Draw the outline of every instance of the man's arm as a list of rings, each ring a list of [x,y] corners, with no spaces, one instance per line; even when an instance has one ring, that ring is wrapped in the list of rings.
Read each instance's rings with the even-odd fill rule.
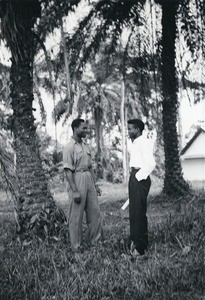
[[[76,184],[73,176],[73,172],[69,169],[64,169],[66,176],[66,178],[73,192],[76,192],[77,190]]]
[[[80,195],[77,189],[73,174],[73,173],[75,169],[73,163],[73,146],[70,142],[64,149],[63,154],[63,165],[66,177],[66,179],[73,193],[74,200],[76,203],[80,203]]]
[[[76,185],[74,178],[73,173],[70,169],[64,169],[66,177],[67,180],[73,193],[74,201],[79,204],[81,202],[81,198],[77,188]]]

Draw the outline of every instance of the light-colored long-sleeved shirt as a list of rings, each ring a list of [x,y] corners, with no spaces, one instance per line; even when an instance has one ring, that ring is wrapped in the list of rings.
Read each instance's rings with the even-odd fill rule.
[[[153,147],[149,140],[145,137],[146,136],[141,135],[133,141],[131,148],[130,155],[130,167],[139,168],[141,169],[136,173],[135,178],[139,181],[145,179],[149,176],[155,167],[156,163],[153,154]]]

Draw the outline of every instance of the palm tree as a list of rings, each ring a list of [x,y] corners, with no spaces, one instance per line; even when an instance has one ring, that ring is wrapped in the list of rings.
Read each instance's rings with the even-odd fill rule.
[[[200,24],[199,27],[203,24],[202,17],[203,1],[195,1],[198,2],[197,15],[192,15],[190,6],[194,6],[189,0],[185,1],[175,0],[174,1],[168,0],[155,1],[160,3],[162,8],[162,84],[163,98],[162,107],[164,147],[165,157],[165,166],[164,191],[167,194],[171,195],[176,194],[180,195],[189,192],[189,187],[183,178],[181,166],[179,158],[179,143],[177,130],[178,112],[178,83],[176,61],[177,22],[180,17],[182,22],[186,40],[191,53],[195,56],[195,60],[198,56],[197,51],[200,52],[201,41],[203,40],[203,35],[202,31],[197,25],[197,19],[200,18]],[[188,36],[188,32],[191,32],[190,36]]]
[[[67,101],[66,92],[62,97],[62,98],[57,104],[55,108],[56,116],[58,121],[63,118],[63,125],[67,120],[69,122],[73,115],[73,109],[75,106],[75,115],[80,117],[83,113],[91,115],[91,121],[93,130],[95,133],[95,140],[96,148],[95,146],[96,175],[99,180],[105,177],[104,166],[107,159],[103,152],[104,147],[103,144],[103,133],[107,130],[108,125],[112,124],[111,126],[116,123],[117,118],[112,110],[116,111],[119,103],[120,95],[112,84],[117,80],[113,76],[112,68],[113,68],[112,64],[108,64],[108,55],[106,51],[107,46],[105,43],[101,48],[100,53],[87,62],[88,72],[84,71],[83,73],[83,77],[81,77],[78,71],[74,69],[74,65],[71,65],[71,73],[72,91],[71,93],[72,97],[71,101]],[[61,65],[58,69],[57,78],[65,77],[64,71]],[[63,48],[59,53],[54,64],[58,65],[64,51]],[[76,94],[75,88],[76,84],[78,87],[78,91]],[[61,84],[60,88],[64,87],[64,84]],[[79,81],[75,78],[79,78]]]
[[[39,150],[39,143],[34,122],[33,110],[32,106],[33,100],[33,66],[34,56],[39,46],[39,37],[33,30],[37,27],[37,32],[43,41],[47,33],[53,30],[58,24],[58,18],[56,18],[59,7],[55,1],[49,2],[50,1],[30,0],[0,0],[0,14],[2,34],[11,52],[11,62],[10,79],[11,83],[10,88],[11,105],[13,110],[12,123],[11,127],[14,138],[14,148],[16,153],[17,203],[18,228],[20,233],[28,234],[32,232],[39,234],[45,233],[43,224],[47,226],[46,232],[56,234],[57,225],[66,219],[57,207],[49,190],[47,180],[42,165]],[[72,1],[72,3],[63,0],[61,7],[64,15],[74,5],[81,1]],[[46,16],[46,9],[53,13]],[[40,18],[39,25],[36,25],[37,18]]]
[[[176,22],[178,14],[178,7],[185,11],[190,15],[192,12],[189,6],[189,0],[184,1],[176,0],[155,0],[155,2],[161,5],[162,15],[162,45],[161,49],[162,63],[162,74],[163,96],[162,105],[164,142],[165,156],[165,168],[164,193],[171,195],[187,193],[189,190],[188,184],[183,179],[179,156],[178,143],[179,145],[176,126],[177,120],[177,110],[178,106],[177,93],[178,88],[177,83],[177,74],[175,66],[175,62],[176,54],[175,50],[176,36]],[[89,14],[79,25],[79,29],[73,37],[73,46],[79,50],[73,54],[74,60],[79,69],[81,65],[80,62],[82,56],[84,61],[93,51],[98,52],[102,41],[108,36],[110,40],[110,54],[115,50],[118,40],[125,26],[136,29],[144,20],[139,16],[146,1],[135,1],[115,0],[111,1],[105,0],[100,0],[95,2]],[[203,14],[203,1],[198,0],[197,12]],[[185,36],[191,49],[193,49],[192,36]],[[88,36],[90,42],[84,43],[81,48],[80,43],[83,39],[88,41]],[[182,18],[182,23],[187,24],[191,18],[187,19]],[[183,31],[186,32],[186,25]],[[195,32],[193,27],[191,31]]]
[[[179,145],[177,129],[178,105],[178,99],[177,95],[178,89],[178,85],[176,69],[175,65],[176,57],[175,45],[176,41],[176,26],[177,10],[179,5],[179,1],[160,1],[162,9],[162,82],[163,100],[162,104],[163,134],[164,143],[165,161],[165,172],[164,185],[163,189],[166,194],[171,195],[176,194],[180,195],[190,190],[189,187],[183,178],[181,166],[179,158]]]
[[[105,170],[107,163],[109,159],[104,146],[104,134],[111,129],[109,128],[116,124],[119,115],[116,108],[120,106],[120,94],[118,94],[118,89],[113,84],[112,79],[112,73],[106,76],[106,72],[104,73],[106,67],[105,64],[105,56],[97,63],[92,63],[92,67],[94,78],[89,78],[85,79],[82,83],[82,87],[81,106],[84,105],[84,110],[87,114],[90,113],[92,114],[93,126],[92,125],[95,135],[95,140],[96,148],[95,152],[96,172],[96,177],[99,179],[103,179],[105,176]]]

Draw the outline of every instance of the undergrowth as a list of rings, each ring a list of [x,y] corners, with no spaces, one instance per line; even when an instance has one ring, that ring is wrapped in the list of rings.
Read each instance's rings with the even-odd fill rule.
[[[106,300],[110,299],[121,300],[170,300],[184,300],[203,299],[204,273],[204,227],[203,196],[199,195],[193,199],[179,199],[183,202],[179,211],[176,206],[177,200],[171,203],[161,196],[160,200],[155,198],[151,199],[149,205],[149,234],[150,246],[147,260],[139,261],[135,256],[131,255],[124,241],[129,232],[129,219],[119,211],[123,201],[102,204],[101,209],[103,217],[103,236],[101,242],[95,247],[90,247],[86,237],[87,233],[86,225],[83,229],[83,247],[81,253],[74,254],[71,250],[69,239],[57,239],[51,242],[36,240],[28,244],[21,243],[15,236],[15,225],[13,219],[6,216],[0,216],[0,233],[1,237],[0,248],[0,299],[5,300],[9,299],[20,300],[25,299],[48,300],[52,299],[61,300],[90,300]]]

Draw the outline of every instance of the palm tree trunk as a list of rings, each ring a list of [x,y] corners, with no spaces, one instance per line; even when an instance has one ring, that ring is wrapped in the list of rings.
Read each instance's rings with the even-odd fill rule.
[[[32,13],[37,11],[31,8],[32,5],[39,5],[38,1],[34,0],[29,3],[23,2],[11,2],[11,7],[16,29],[14,33],[16,38],[11,40],[7,37],[7,41],[11,51],[12,59],[12,63],[10,75],[11,85],[10,94],[12,101],[13,116],[12,129],[14,136],[14,146],[16,153],[16,172],[18,183],[17,216],[18,226],[19,233],[25,234],[26,236],[30,236],[34,234],[44,236],[49,233],[54,229],[56,207],[48,187],[47,179],[43,170],[39,150],[39,141],[36,132],[34,121],[32,105],[33,101],[33,69],[34,47],[32,30],[35,17]],[[52,213],[53,224],[50,222]],[[45,225],[47,226],[45,231]]]
[[[27,228],[26,222],[34,215],[40,211],[44,206],[53,205],[53,200],[49,191],[47,181],[44,173],[42,167],[39,150],[39,144],[36,133],[36,129],[34,125],[34,118],[32,112],[32,103],[33,99],[32,86],[32,68],[29,59],[17,63],[13,62],[11,69],[11,78],[12,86],[11,93],[13,113],[13,123],[14,145],[16,153],[16,172],[18,179],[18,192],[20,201],[16,204],[18,205],[19,219],[21,230],[23,229],[22,226]]]
[[[163,120],[163,136],[164,140],[165,162],[164,192],[169,195],[181,195],[189,190],[188,184],[184,181],[179,157],[179,146],[177,130],[177,119],[178,105],[177,96],[178,84],[176,76],[175,58],[176,22],[176,16],[178,4],[173,1],[161,1],[162,7],[162,78],[163,100],[162,106],[163,108],[162,116]]]
[[[120,109],[121,121],[121,125],[122,143],[122,147],[123,165],[123,182],[126,183],[127,183],[128,179],[128,175],[127,158],[127,149],[126,136],[125,136],[127,131],[126,130],[126,118],[125,113],[126,111],[125,106],[126,108],[125,101],[125,85],[124,80],[122,77],[121,84],[121,105]]]
[[[71,83],[69,67],[68,54],[67,55],[66,43],[64,30],[63,25],[63,20],[61,15],[60,20],[61,32],[61,36],[63,44],[63,52],[64,56],[65,70],[66,80],[67,102],[70,102],[71,104]]]
[[[102,126],[103,112],[101,106],[101,95],[98,95],[98,97],[94,107],[94,113],[95,127],[96,143],[97,147],[96,152],[96,162],[97,166],[96,173],[97,179],[103,179],[104,171],[103,173],[102,156]]]
[[[80,98],[80,88],[77,82],[76,84],[75,93],[74,91],[73,97],[72,110],[71,115],[68,121],[67,128],[67,142],[68,144],[69,140],[72,135],[72,131],[71,124],[74,119],[78,117],[79,117],[78,108],[78,106]]]

